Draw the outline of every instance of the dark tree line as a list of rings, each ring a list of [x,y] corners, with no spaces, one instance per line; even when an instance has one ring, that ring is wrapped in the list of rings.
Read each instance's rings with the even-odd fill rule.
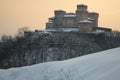
[[[40,63],[49,61],[62,60],[68,59],[92,53],[100,51],[117,47],[120,47],[120,32],[116,32],[97,34],[83,34],[75,32],[47,32],[49,33],[41,32],[30,32],[30,34],[26,36],[23,35],[23,33],[17,36],[13,37],[4,35],[2,38],[2,40],[0,43],[0,68],[4,68],[17,67],[30,65]]]

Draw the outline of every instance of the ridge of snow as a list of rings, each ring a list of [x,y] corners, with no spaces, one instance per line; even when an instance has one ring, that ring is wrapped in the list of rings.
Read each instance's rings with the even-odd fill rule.
[[[47,32],[52,31],[60,31],[69,32],[74,31],[78,31],[78,28],[60,28],[56,29],[48,29],[44,31],[49,31]]]
[[[120,59],[120,47],[118,48],[112,49],[100,52],[99,52],[92,54],[84,56],[71,59],[63,61],[57,61],[44,63],[38,64],[32,66],[28,66],[19,68],[12,68],[7,70],[1,69],[0,70],[0,80],[119,80],[120,78],[120,63],[119,65]]]
[[[54,16],[50,17],[50,18],[54,19],[56,17]]]
[[[46,22],[49,23],[54,23],[52,21],[48,21],[50,22]]]
[[[88,12],[94,14],[99,14],[96,12]]]
[[[82,4],[78,4],[78,6],[86,6],[88,5]]]
[[[66,14],[65,13],[64,17],[76,17],[76,14],[72,12],[70,12]]]
[[[68,14],[64,15],[64,17],[76,17],[76,15],[72,14]]]
[[[26,30],[23,32],[35,32],[31,30],[30,30]]]
[[[57,11],[65,11],[61,9],[56,9],[58,10],[54,10]]]
[[[95,20],[93,19],[88,17],[88,20]]]
[[[79,21],[79,23],[94,23],[92,21],[86,20],[81,20],[83,21]]]

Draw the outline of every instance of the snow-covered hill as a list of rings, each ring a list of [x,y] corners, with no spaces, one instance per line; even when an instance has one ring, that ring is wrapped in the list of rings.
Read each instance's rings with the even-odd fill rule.
[[[114,49],[113,49],[96,53],[80,57],[68,60],[63,61],[59,61],[44,63],[31,66],[24,67],[20,68],[14,68],[6,70],[0,70],[0,80],[120,80],[120,48],[116,48]]]

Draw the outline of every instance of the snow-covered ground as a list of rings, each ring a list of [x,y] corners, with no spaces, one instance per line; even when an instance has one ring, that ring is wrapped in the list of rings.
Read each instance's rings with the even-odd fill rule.
[[[24,67],[18,68],[14,68],[6,70],[0,70],[0,80],[120,80],[120,48],[117,48],[113,49],[96,53],[80,57],[71,59],[69,60],[61,61],[49,62],[35,65],[31,66]]]

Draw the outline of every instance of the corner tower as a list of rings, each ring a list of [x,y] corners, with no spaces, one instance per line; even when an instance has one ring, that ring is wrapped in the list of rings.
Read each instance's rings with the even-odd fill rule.
[[[94,12],[90,12],[88,16],[89,18],[93,19],[93,25],[94,27],[98,27],[98,23],[99,13]]]
[[[55,10],[54,13],[55,16],[54,21],[56,27],[64,26],[63,25],[63,17],[66,13],[66,11],[62,10]]]
[[[77,6],[76,15],[77,21],[79,21],[87,19],[88,15],[87,6],[88,5],[80,4],[78,5]]]

